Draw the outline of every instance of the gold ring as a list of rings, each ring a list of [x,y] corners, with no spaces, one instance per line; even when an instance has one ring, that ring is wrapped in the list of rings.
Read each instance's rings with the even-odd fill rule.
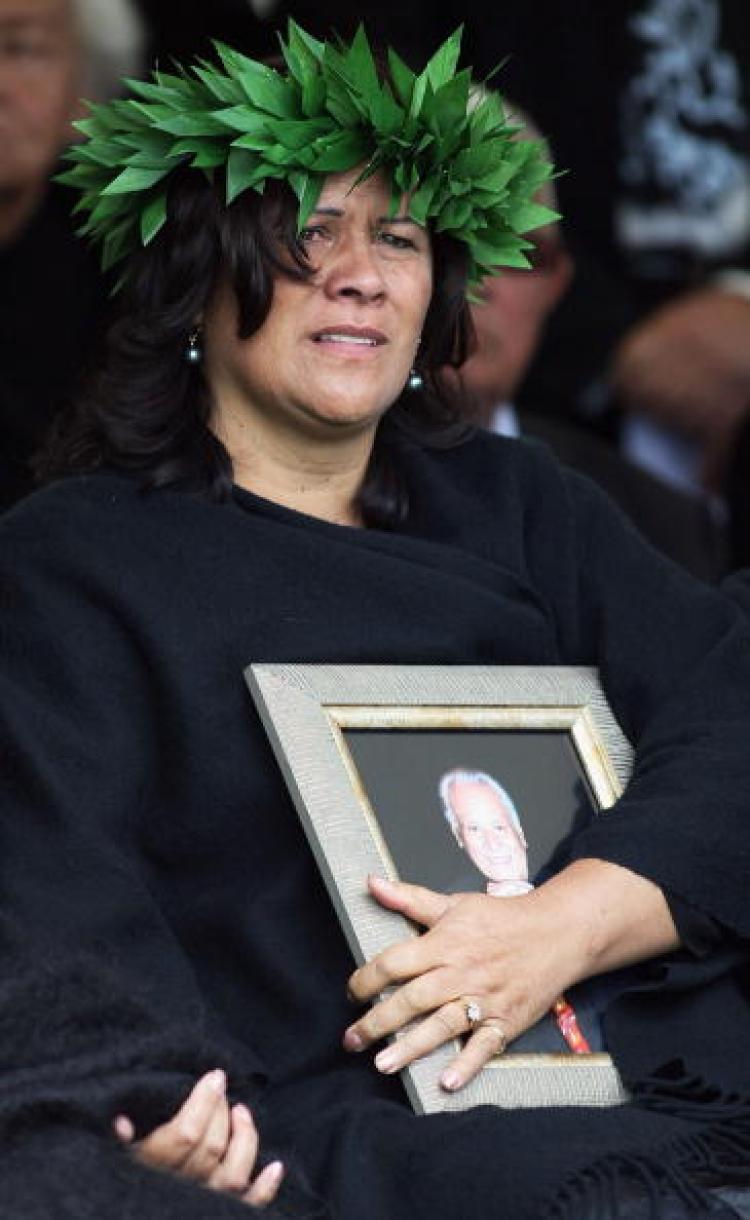
[[[481,1028],[487,1028],[493,1031],[498,1040],[498,1046],[494,1053],[497,1056],[501,1055],[506,1051],[508,1039],[503,1026],[499,1019],[490,1017],[483,1020],[479,1023]]]

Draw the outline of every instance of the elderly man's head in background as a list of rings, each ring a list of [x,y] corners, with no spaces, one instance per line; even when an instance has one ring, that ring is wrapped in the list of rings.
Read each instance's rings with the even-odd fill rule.
[[[493,890],[504,883],[523,884],[528,882],[527,844],[516,808],[510,796],[494,778],[485,772],[455,768],[443,775],[438,787],[444,815],[459,845],[490,882]]]
[[[533,270],[504,269],[500,275],[486,277],[479,291],[479,302],[471,308],[477,339],[476,351],[461,369],[461,380],[464,388],[471,394],[479,409],[481,422],[486,422],[496,406],[511,401],[535,354],[546,320],[568,287],[572,276],[572,261],[564,245],[559,224],[554,223],[532,231],[528,236],[534,248],[526,252]],[[530,120],[511,104],[507,109],[509,119],[520,126],[519,139],[542,140],[541,136]],[[556,210],[557,200],[553,182],[544,183],[537,198],[540,202]]]
[[[33,210],[64,145],[72,139],[71,121],[82,113],[81,96],[104,98],[117,92],[120,75],[137,73],[142,66],[143,38],[142,26],[129,0],[0,0],[0,242],[12,241]]]

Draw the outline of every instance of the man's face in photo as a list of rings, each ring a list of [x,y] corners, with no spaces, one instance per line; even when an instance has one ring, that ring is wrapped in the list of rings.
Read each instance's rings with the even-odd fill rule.
[[[450,787],[450,804],[456,819],[460,842],[475,865],[490,881],[497,882],[511,880],[528,881],[527,848],[508,808],[499,793],[481,781],[458,781]]]

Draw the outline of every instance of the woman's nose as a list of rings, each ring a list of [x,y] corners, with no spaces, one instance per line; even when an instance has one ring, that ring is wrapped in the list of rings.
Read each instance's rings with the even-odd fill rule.
[[[385,297],[385,282],[374,244],[370,237],[357,235],[344,238],[330,254],[325,267],[325,288],[329,295],[336,297],[347,297],[367,304]]]

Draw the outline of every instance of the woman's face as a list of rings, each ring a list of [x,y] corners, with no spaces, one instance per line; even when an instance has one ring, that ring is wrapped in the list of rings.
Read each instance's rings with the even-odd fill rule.
[[[413,365],[432,291],[432,262],[429,235],[402,212],[388,219],[390,189],[379,174],[353,189],[359,170],[327,177],[317,208],[300,236],[316,274],[301,283],[282,276],[276,280],[272,307],[262,327],[246,341],[237,337],[237,305],[234,293],[225,283],[204,316],[205,367],[215,406],[214,424],[219,434],[229,418],[319,436],[372,429],[401,392]]]

